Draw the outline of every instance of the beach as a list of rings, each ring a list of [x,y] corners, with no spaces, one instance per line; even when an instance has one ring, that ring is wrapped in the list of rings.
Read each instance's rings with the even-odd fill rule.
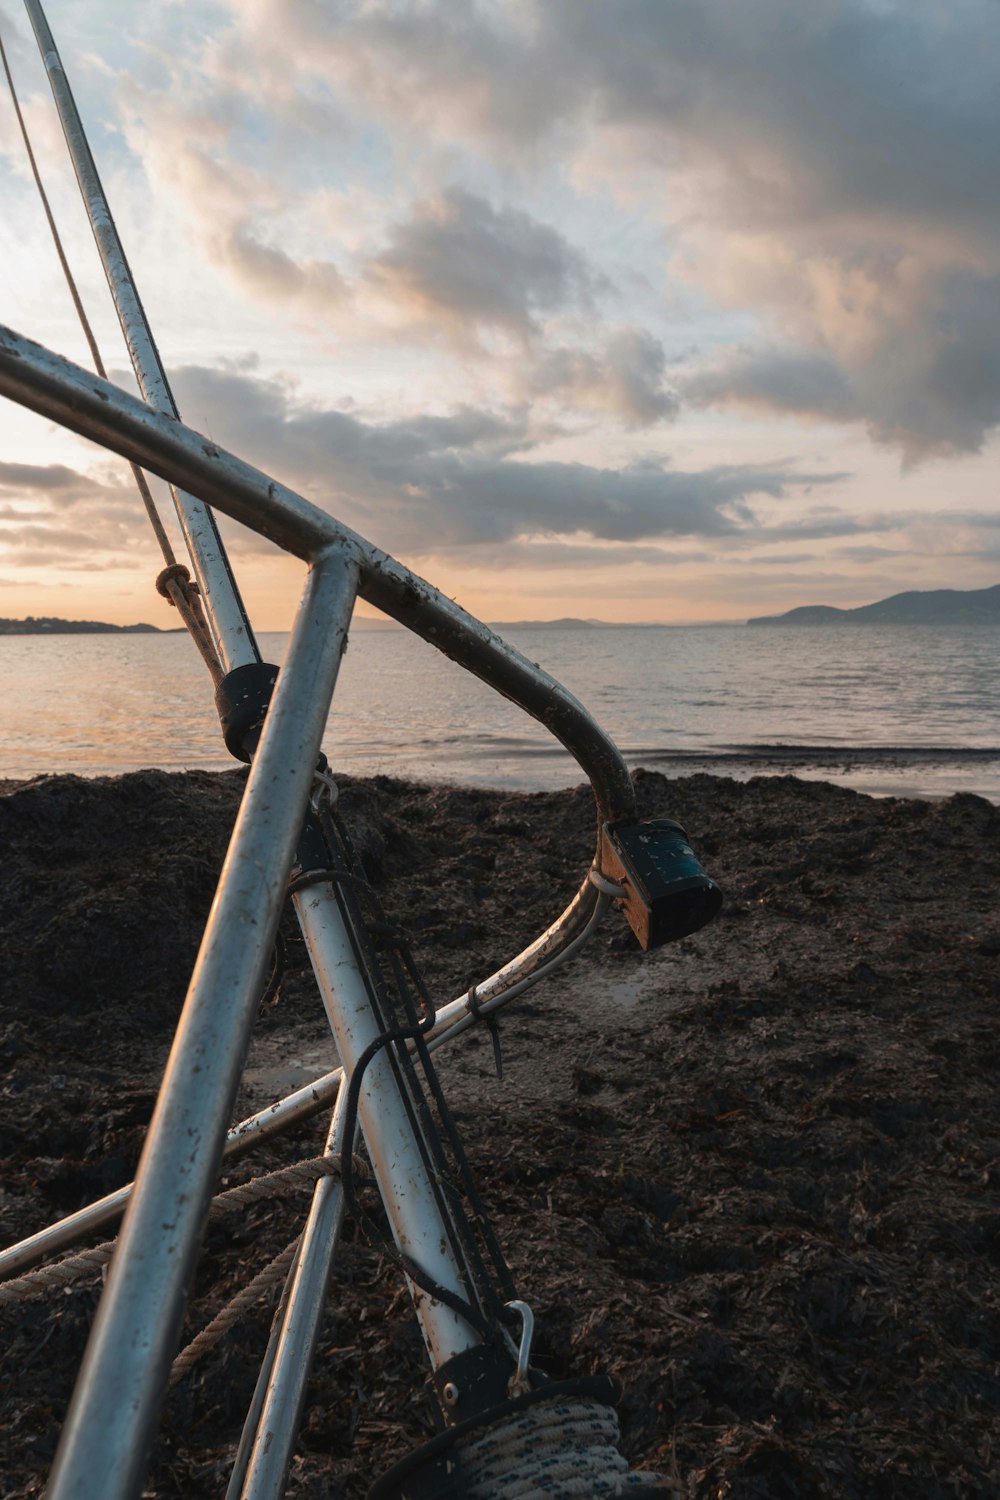
[[[726,896],[721,916],[696,936],[644,956],[614,911],[581,957],[501,1012],[502,1081],[495,1076],[491,1038],[479,1027],[435,1059],[521,1295],[536,1312],[536,1363],[553,1377],[604,1372],[621,1381],[623,1447],[634,1467],[662,1473],[695,1500],[984,1498],[1000,1491],[1000,1092],[996,1089],[1000,1000],[1000,808],[970,793],[933,801],[880,797],[796,777],[674,777],[635,772],[640,815],[677,818]],[[3,968],[0,1233],[7,1244],[131,1179],[243,784],[243,773],[145,771],[114,778],[56,776],[0,785],[0,946]],[[594,850],[590,790],[512,792],[343,776],[340,805],[389,915],[409,932],[435,1002],[445,1003],[510,958],[555,917],[578,886]],[[434,1431],[421,1342],[397,1271],[347,1226],[287,1494],[352,1498]],[[5,1376],[0,1414],[0,1492],[9,1500],[40,1495],[100,1287],[99,1279],[1,1313]],[[263,1305],[170,1392],[144,1495],[219,1496],[225,1484],[274,1304]],[[287,967],[277,998],[262,1006],[237,1118],[333,1065],[332,1049],[293,923],[286,922]],[[245,1278],[296,1234],[296,1206],[261,1204],[210,1228],[189,1308],[185,1342]],[[322,1116],[226,1171],[227,1183],[322,1148]]]

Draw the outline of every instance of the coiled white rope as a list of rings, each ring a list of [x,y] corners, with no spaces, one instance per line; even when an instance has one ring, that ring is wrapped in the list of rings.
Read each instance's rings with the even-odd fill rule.
[[[539,1404],[459,1445],[466,1494],[473,1500],[568,1500],[572,1497],[624,1497],[640,1488],[646,1493],[661,1486],[665,1497],[670,1493],[665,1481],[654,1475],[628,1472],[627,1462],[618,1449],[618,1419],[614,1409],[595,1401],[565,1399]]]

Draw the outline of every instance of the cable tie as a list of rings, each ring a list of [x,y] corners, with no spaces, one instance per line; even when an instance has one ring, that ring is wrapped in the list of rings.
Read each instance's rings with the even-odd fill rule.
[[[503,1080],[503,1068],[499,1020],[494,1012],[483,1012],[480,1005],[477,986],[473,983],[469,989],[467,998],[468,1012],[475,1020],[484,1022],[490,1035],[493,1048],[495,1070],[498,1081]]]

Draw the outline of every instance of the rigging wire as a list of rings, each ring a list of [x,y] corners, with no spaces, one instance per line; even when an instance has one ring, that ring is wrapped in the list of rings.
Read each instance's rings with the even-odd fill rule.
[[[176,607],[195,643],[216,685],[221,681],[224,670],[208,627],[197,586],[192,583],[188,569],[178,562],[144,473],[133,461],[129,466],[165,562],[165,567],[157,579],[157,591]],[[48,224],[56,253],[91,355],[96,373],[103,379],[109,378],[63,245],[39,169],[17,93],[2,36],[0,34],[0,57],[32,174]]]

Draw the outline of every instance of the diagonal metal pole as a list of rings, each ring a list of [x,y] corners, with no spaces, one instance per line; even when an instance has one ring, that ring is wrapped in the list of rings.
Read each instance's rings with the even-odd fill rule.
[[[180,418],[132,277],[67,79],[39,0],[25,0],[47,71],[81,191],[143,395],[156,410]],[[387,1069],[386,1058],[378,1058],[370,1073],[380,1080],[378,1108],[368,1106],[367,1094],[361,1105],[363,1128],[398,1244],[421,1263],[432,1265],[437,1281],[459,1296],[462,1289],[459,1268],[450,1254],[437,1251],[443,1228],[433,1186],[418,1165],[419,1149],[406,1122],[405,1105]],[[297,912],[329,1018],[345,1060],[354,1060],[346,1038],[363,1031],[370,1042],[377,1034],[366,991],[343,977],[351,965],[331,891],[324,902],[315,891],[311,899],[296,901]],[[205,598],[242,613],[243,630],[217,619],[218,644],[226,652],[253,640],[211,513],[183,491],[173,491]],[[418,1314],[436,1364],[468,1345],[471,1335],[465,1320],[418,1291],[416,1297]],[[187,524],[189,506],[197,507],[205,524],[210,524],[218,547],[211,554],[202,547],[202,531]],[[355,1020],[342,1024],[339,1018],[346,1009]]]
[[[244,798],[183,1011],[115,1255],[68,1414],[47,1493],[54,1500],[131,1500],[140,1493],[146,1457],[179,1336],[188,1281],[192,1272],[271,949],[356,595],[358,571],[353,549],[335,545],[313,565]]]
[[[23,0],[38,43],[75,172],[138,383],[145,401],[158,411],[179,419],[179,412],[113,218],[55,42],[39,0]],[[261,662],[260,653],[211,508],[171,484],[174,503],[202,597],[212,635],[226,670]]]
[[[247,1419],[225,1500],[279,1500],[284,1491],[325,1309],[327,1293],[346,1208],[342,1184],[337,1178],[325,1177],[317,1184],[297,1260],[289,1276],[280,1326],[275,1327]],[[348,1088],[340,1089],[326,1141],[325,1155],[339,1157],[344,1147],[347,1118]]]

